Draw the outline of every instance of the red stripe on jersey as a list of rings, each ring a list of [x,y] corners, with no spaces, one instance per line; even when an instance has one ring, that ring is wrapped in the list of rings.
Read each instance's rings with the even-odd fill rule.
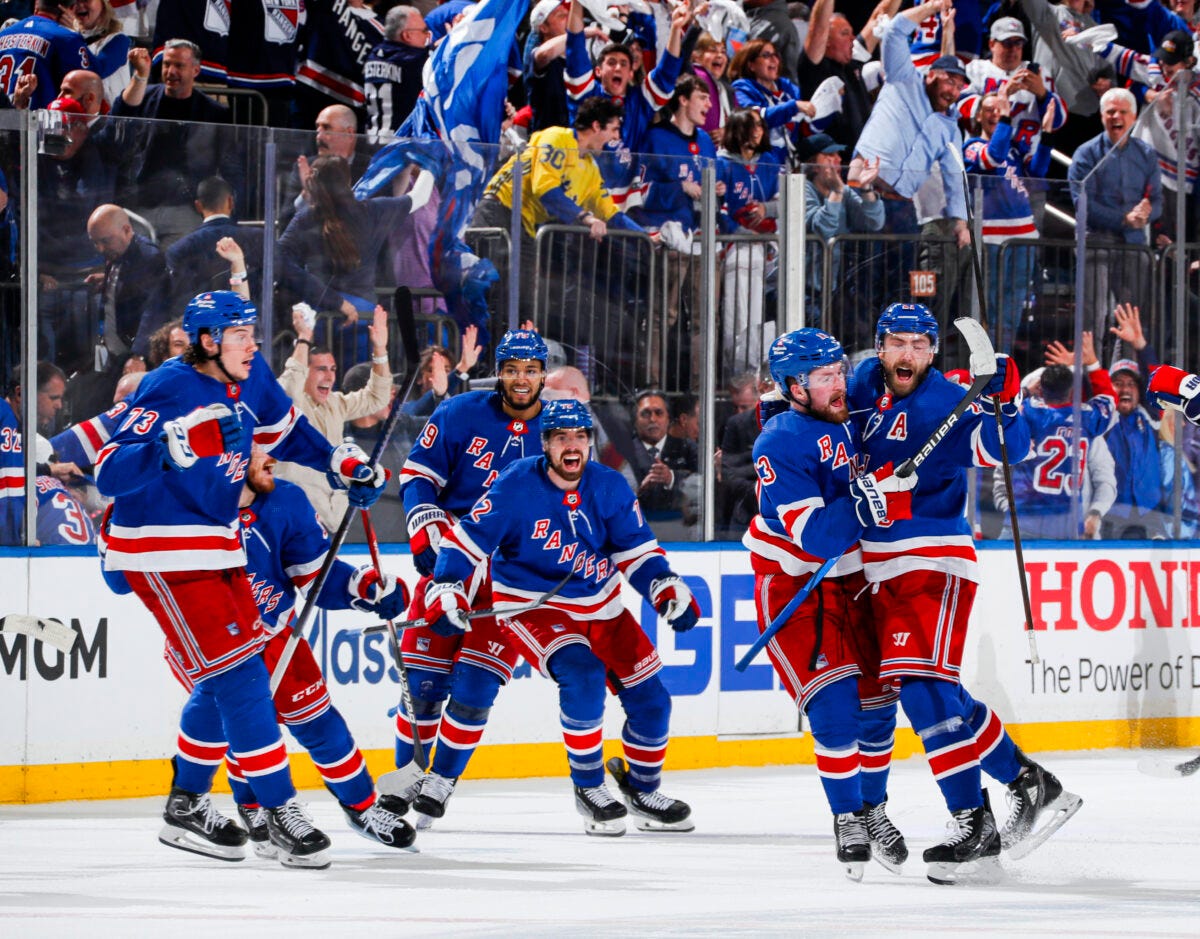
[[[589,90],[594,81],[594,75],[590,74],[584,78],[576,79],[564,75],[564,81],[568,94],[572,97],[579,97]]]
[[[143,553],[161,551],[177,552],[192,550],[222,550],[236,552],[241,551],[241,542],[238,533],[227,536],[187,536],[179,535],[156,537],[125,538],[109,534],[108,547],[109,552],[132,553]]]
[[[245,783],[245,778],[238,762],[231,753],[227,753],[225,758],[227,774],[230,780]]]
[[[880,563],[895,559],[914,556],[929,557],[956,557],[972,561],[976,561],[977,557],[973,546],[960,546],[948,544],[934,546],[920,547],[913,547],[903,551],[890,552],[886,551],[871,551],[864,547],[863,552],[863,563]]]
[[[562,732],[564,741],[568,749],[575,751],[585,751],[594,749],[601,745],[603,733],[602,726],[588,731],[571,731],[564,728]]]
[[[980,758],[984,758],[991,752],[1001,739],[1004,731],[1003,724],[990,708],[987,711],[987,718],[984,725],[975,737],[977,751]]]
[[[439,739],[452,746],[460,748],[472,747],[478,744],[482,736],[484,726],[466,727],[446,719],[442,720],[439,735]]]
[[[868,772],[876,772],[885,770],[890,766],[892,751],[890,748],[884,752],[862,750],[860,753],[861,770]]]
[[[77,425],[77,434],[85,437],[92,453],[99,451],[107,442],[110,436],[99,422],[99,418],[94,418]]]

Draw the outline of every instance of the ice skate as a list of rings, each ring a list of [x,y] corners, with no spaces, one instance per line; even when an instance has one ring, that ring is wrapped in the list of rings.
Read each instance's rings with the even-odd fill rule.
[[[834,826],[837,860],[843,866],[846,877],[853,882],[862,882],[865,864],[871,859],[871,847],[866,824],[865,809],[857,812],[838,814],[834,816]]]
[[[250,807],[238,804],[238,812],[247,831],[250,843],[257,857],[272,860],[277,859],[278,849],[270,840],[267,824],[267,810],[259,806]]]
[[[1160,755],[1146,754],[1139,760],[1137,767],[1140,772],[1154,777],[1175,779],[1192,775],[1200,771],[1200,756],[1181,761],[1178,757],[1165,757]]]
[[[1079,810],[1082,804],[1081,796],[1065,791],[1054,775],[1019,751],[1017,756],[1023,768],[1017,778],[1007,786],[1008,791],[1009,815],[1000,833],[1002,846],[1012,859],[1022,859],[1042,844]]]
[[[925,851],[923,857],[928,866],[927,877],[931,882],[942,885],[965,883],[992,883],[999,879],[1001,872],[998,860],[1001,849],[1001,842],[985,791],[983,806],[960,810],[953,813],[949,836],[946,841]]]
[[[629,784],[627,766],[622,758],[613,757],[605,765],[618,785],[627,807],[634,817],[635,826],[642,831],[664,831],[687,832],[694,830],[695,825],[690,816],[690,806],[680,800],[671,798],[658,791],[644,792],[635,789]]]
[[[401,817],[408,808],[408,804],[398,797],[387,795],[379,795],[371,806],[360,812],[348,806],[341,804],[349,825],[363,837],[393,848],[414,850],[412,846],[415,839],[415,830]]]
[[[405,813],[419,792],[426,772],[413,760],[404,766],[380,775],[376,781],[376,790],[378,794],[401,798],[405,803]]]
[[[577,810],[585,820],[585,834],[612,837],[624,835],[626,829],[625,818],[627,814],[625,806],[621,804],[603,784],[595,787],[574,787],[575,799]]]
[[[318,869],[328,868],[331,862],[326,853],[331,844],[329,838],[315,827],[300,803],[294,799],[281,806],[267,810],[267,823],[270,840],[278,848],[278,859],[283,866],[299,868]]]
[[[431,828],[434,820],[444,817],[447,803],[455,788],[457,777],[447,777],[431,772],[424,779],[412,804],[414,810],[418,815],[417,830],[427,830]]]
[[[240,861],[246,857],[244,846],[247,840],[247,833],[233,821],[217,811],[207,793],[199,794],[172,787],[163,812],[164,824],[159,834],[159,841],[166,845],[206,856],[228,861]]]
[[[908,857],[908,851],[904,837],[886,814],[886,800],[878,804],[864,802],[865,821],[870,842],[871,854],[881,865],[894,874],[900,874],[902,866]]]

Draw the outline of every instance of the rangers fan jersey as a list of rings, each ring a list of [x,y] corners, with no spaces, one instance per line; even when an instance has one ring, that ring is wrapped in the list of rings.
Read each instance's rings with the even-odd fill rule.
[[[277,633],[289,624],[298,590],[306,589],[317,577],[329,547],[329,538],[302,489],[292,483],[277,479],[273,493],[258,495],[250,505],[240,509],[238,517],[246,558],[246,572],[263,621],[269,634]],[[351,607],[349,585],[354,568],[345,561],[336,559],[317,599],[317,605],[324,609],[346,609]]]
[[[984,243],[1001,244],[1010,237],[1036,237],[1038,233],[1023,176],[1043,177],[1049,167],[1051,148],[1041,140],[1028,165],[1019,151],[1012,147],[1013,125],[1002,121],[997,124],[991,140],[973,136],[964,145],[965,166],[968,172],[985,176],[981,182],[983,193],[982,234]]]
[[[50,476],[37,476],[36,487],[38,505],[37,518],[37,541],[39,545],[83,545],[94,544],[96,539],[94,527],[91,520],[82,504],[58,479]]]
[[[185,39],[196,43],[201,49],[201,81],[224,83],[233,4],[231,0],[172,0],[158,5],[154,25],[153,50],[153,63],[161,64],[165,41],[173,39]]]
[[[251,443],[281,459],[327,471],[332,447],[295,407],[277,383],[261,353],[255,354],[248,379],[239,383],[221,383],[178,359],[170,359],[144,379],[123,422],[96,459],[96,483],[101,493],[115,498],[105,563],[107,570],[172,571],[217,570],[245,566],[245,555],[239,535],[237,514]],[[246,435],[242,451],[202,458],[185,473],[166,467],[159,440],[164,423],[219,401],[238,412]]]
[[[587,462],[577,490],[566,492],[556,487],[548,476],[545,456],[524,459],[507,468],[443,541],[433,577],[439,582],[466,580],[490,555],[493,598],[499,610],[525,605],[557,586],[569,572],[570,578],[546,606],[569,613],[575,621],[611,620],[623,611],[620,573],[644,596],[649,597],[652,581],[672,574],[665,555],[645,521],[632,490],[619,472],[594,462]]]
[[[827,558],[843,555],[829,574],[835,577],[862,569],[862,558],[856,542],[864,530],[856,514],[848,483],[866,470],[853,423],[835,424],[791,409],[770,419],[756,440],[753,451],[759,509],[742,540],[752,554],[752,565],[756,573],[783,573],[794,576],[815,572]]]
[[[541,454],[540,414],[527,422],[510,417],[503,410],[499,392],[476,391],[453,396],[437,407],[422,431],[400,473],[400,485],[406,513],[423,504],[436,504],[456,519],[466,512],[495,482],[501,470],[523,458]]]
[[[864,573],[868,581],[879,582],[915,570],[940,571],[974,581],[978,580],[973,534],[966,515],[968,466],[993,467],[1001,464],[995,418],[973,403],[918,470],[919,481],[912,493],[912,518],[874,528],[861,540]],[[857,366],[850,388],[850,407],[872,467],[892,462],[897,468],[914,454],[963,397],[965,390],[947,379],[939,370],[931,368],[915,392],[897,400],[886,392],[881,365],[874,357]],[[1027,456],[1030,444],[1029,427],[1020,415],[1004,418],[1008,455],[1015,464]]]
[[[0,545],[15,545],[20,543],[25,503],[24,494],[25,478],[20,423],[6,399],[0,397]]]
[[[612,99],[623,105],[620,141],[609,146],[598,161],[606,185],[617,207],[631,208],[641,201],[641,192],[635,184],[635,166],[633,154],[644,153],[646,136],[656,112],[666,105],[678,79],[682,64],[681,59],[664,49],[661,59],[640,85],[630,85],[626,97]],[[586,98],[596,95],[608,96],[596,76],[584,33],[567,31],[565,76],[570,117],[573,122],[579,106]]]
[[[1043,119],[1050,104],[1055,106],[1052,131],[1060,130],[1067,120],[1067,105],[1055,89],[1053,79],[1047,75],[1043,77],[1047,95],[1040,103],[1031,91],[1023,90],[1010,94],[1012,130],[1011,148],[1020,154],[1024,165],[1020,169],[1020,175],[1034,176],[1029,164],[1041,140]],[[989,59],[976,59],[965,66],[970,83],[957,105],[960,118],[968,122],[977,117],[983,97],[996,91],[1018,71],[1027,67],[1028,63],[1023,62],[1011,71],[1007,72],[998,67]]]
[[[231,8],[233,28],[229,40],[227,63],[228,67],[227,82],[229,86],[261,89],[290,87],[294,85],[301,30],[305,22],[305,0],[242,0]]]
[[[1062,537],[1072,537],[1064,525],[1070,514],[1072,497],[1081,492],[1091,441],[1106,434],[1116,423],[1115,395],[1108,373],[1101,368],[1089,373],[1095,395],[1081,406],[1081,433],[1079,437],[1079,465],[1074,466],[1072,452],[1075,435],[1073,404],[1051,405],[1036,397],[1026,400],[1023,405],[1024,417],[1030,428],[1033,456],[1028,460],[1012,467],[1013,498],[1021,515],[1044,517],[1060,516],[1064,523]]]
[[[91,69],[91,60],[85,42],[80,34],[63,26],[44,15],[32,15],[0,32],[0,82],[3,90],[11,100],[22,75],[36,75],[37,85],[29,104],[30,110],[43,109],[57,97],[60,82],[67,72],[78,69]]]
[[[123,416],[130,408],[130,398],[118,403],[102,414],[74,425],[54,436],[50,442],[55,455],[60,462],[73,462],[80,468],[93,466],[101,449],[105,446],[121,422]]]
[[[364,65],[372,48],[385,38],[383,26],[374,16],[370,7],[354,8],[345,0],[310,0],[307,58],[300,63],[296,75],[297,81],[307,85],[338,102],[354,108],[363,108],[366,100],[363,84]]]

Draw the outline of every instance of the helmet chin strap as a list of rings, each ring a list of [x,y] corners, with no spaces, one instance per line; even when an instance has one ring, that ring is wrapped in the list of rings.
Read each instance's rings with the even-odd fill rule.
[[[230,374],[224,365],[221,356],[221,351],[220,332],[214,335],[210,333],[217,347],[217,353],[206,356],[208,361],[215,361],[219,370],[225,377],[228,383],[233,384],[237,384],[239,380]]]

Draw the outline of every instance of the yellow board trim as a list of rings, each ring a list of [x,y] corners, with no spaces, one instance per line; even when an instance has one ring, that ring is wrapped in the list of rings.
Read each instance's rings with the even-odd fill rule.
[[[131,798],[166,794],[171,774],[169,759],[98,762],[0,767],[0,803],[36,803],[69,800]],[[1200,717],[1181,717],[1007,725],[1015,741],[1027,752],[1200,746]],[[698,736],[671,739],[668,755],[668,770],[677,770],[719,767],[814,764],[812,736],[785,737],[736,737]],[[566,758],[561,742],[481,746],[473,757],[467,778],[518,778],[566,775]],[[290,760],[295,783],[301,790],[322,788],[322,781],[306,754],[292,754]],[[921,753],[919,740],[908,727],[897,730],[894,758],[902,759]],[[371,772],[378,775],[394,767],[390,750],[373,750],[364,753]],[[620,740],[605,741],[605,756],[621,755]],[[215,791],[229,792],[223,773],[216,780]]]

